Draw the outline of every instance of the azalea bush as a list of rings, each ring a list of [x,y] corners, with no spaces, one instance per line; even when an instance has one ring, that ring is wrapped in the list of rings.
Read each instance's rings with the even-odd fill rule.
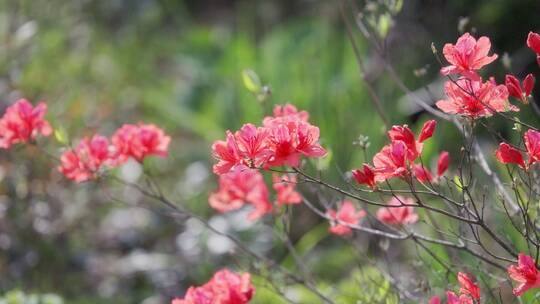
[[[293,102],[274,104],[271,87],[263,84],[255,72],[246,69],[242,76],[258,112],[265,113],[257,120],[247,121],[237,130],[229,130],[205,150],[214,157],[215,189],[206,194],[208,205],[215,214],[234,217],[232,221],[248,224],[244,232],[262,227],[270,231],[279,247],[286,250],[261,250],[244,241],[240,233],[232,233],[176,196],[157,178],[149,163],[169,160],[171,147],[181,150],[185,144],[160,124],[123,118],[108,134],[98,134],[92,129],[68,133],[48,112],[47,103],[20,99],[11,104],[0,119],[0,149],[14,153],[22,163],[29,154],[45,157],[54,183],[73,183],[72,189],[88,187],[112,202],[129,206],[128,195],[145,197],[137,206],[150,210],[179,225],[198,225],[220,237],[221,245],[228,244],[231,259],[226,267],[214,266],[206,279],[184,290],[179,289],[165,301],[172,304],[241,303],[490,303],[534,302],[540,287],[539,261],[540,242],[538,238],[540,133],[535,123],[522,113],[540,113],[534,99],[535,75],[489,74],[489,67],[501,59],[493,51],[489,37],[466,33],[441,47],[432,44],[434,60],[441,64],[440,73],[446,83],[441,92],[445,97],[431,105],[408,88],[381,54],[381,61],[393,80],[427,114],[418,125],[393,124],[381,103],[381,96],[365,80],[375,111],[386,124],[384,144],[378,145],[361,135],[355,143],[355,158],[364,162],[341,171],[332,155],[341,155],[328,147],[328,132],[313,115]],[[385,35],[383,17],[363,27],[360,20],[361,32],[376,53],[382,51],[380,37]],[[338,249],[339,258],[327,262],[325,256],[308,256],[314,234],[325,235],[330,240],[322,245]],[[443,151],[432,142],[442,126],[449,129],[460,139],[455,152]],[[307,212],[321,223],[305,233],[305,239],[293,240],[291,236]],[[540,68],[540,35],[530,32],[522,41]],[[141,179],[130,179],[122,172],[142,169]],[[346,271],[347,281],[333,282],[336,271]],[[505,134],[494,127],[495,120],[505,125]],[[324,262],[333,266],[321,271],[316,266]],[[363,70],[363,57],[357,53],[358,66]],[[181,286],[181,282],[172,280],[172,286]],[[349,32],[353,25],[346,22]]]

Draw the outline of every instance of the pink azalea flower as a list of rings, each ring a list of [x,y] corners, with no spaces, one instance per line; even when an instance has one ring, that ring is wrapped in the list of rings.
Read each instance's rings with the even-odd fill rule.
[[[447,291],[446,293],[447,297],[447,304],[474,304],[474,302],[472,298],[467,295],[463,294],[462,294],[458,297],[455,293],[451,291]]]
[[[458,272],[458,276],[457,278],[460,285],[460,292],[461,294],[465,294],[471,296],[473,299],[480,300],[480,289],[471,279],[467,274],[460,272]]]
[[[365,164],[364,164],[362,169],[357,169],[352,171],[352,174],[355,180],[360,184],[364,184],[373,189],[376,185],[375,178],[375,174],[373,170],[369,165]]]
[[[437,124],[438,123],[434,120],[430,120],[426,122],[425,122],[421,130],[417,141],[421,143],[428,139],[431,138],[436,128]]]
[[[9,148],[14,144],[26,142],[33,140],[39,135],[48,136],[52,133],[52,129],[49,123],[44,118],[48,106],[45,103],[41,102],[34,108],[31,103],[24,99],[20,99],[15,103],[7,108],[6,112],[0,120],[0,148]]]
[[[457,41],[455,45],[448,43],[443,47],[443,55],[450,64],[450,65],[442,68],[440,73],[444,75],[457,74],[461,74],[469,78],[474,79],[478,78],[476,71],[497,59],[497,55],[488,56],[491,46],[490,39],[484,36],[479,38],[478,41],[468,33],[464,33]]]
[[[387,204],[390,207],[383,207],[378,210],[376,215],[379,220],[384,223],[392,225],[399,225],[412,224],[418,221],[418,215],[414,212],[414,208],[411,206],[402,206],[405,205],[413,205],[415,201],[411,198],[406,198],[401,196],[397,196],[392,198]]]
[[[352,229],[345,224],[356,225],[360,219],[366,215],[366,211],[362,210],[357,211],[354,205],[351,201],[343,200],[337,212],[333,209],[329,209],[327,212],[327,216],[331,219],[331,225],[329,231],[334,234],[342,236],[344,235],[348,235],[352,233]]]
[[[210,195],[209,200],[210,206],[222,213],[232,211],[240,208],[247,204],[253,205],[253,210],[249,215],[249,219],[255,220],[267,213],[271,212],[272,206],[269,200],[269,193],[261,173],[255,169],[251,169],[242,165],[237,165],[230,172],[219,175],[219,189]]]
[[[267,128],[258,128],[252,124],[244,124],[240,130],[235,133],[236,146],[241,157],[240,162],[252,168],[256,168],[264,166],[273,153],[269,148],[267,139],[268,139],[269,132]]]
[[[498,161],[504,164],[516,164],[522,168],[524,169],[527,167],[520,151],[510,145],[506,143],[501,143],[498,148],[496,152],[496,157]]]
[[[96,178],[103,165],[112,165],[110,147],[109,142],[107,138],[99,135],[94,135],[91,139],[85,138],[78,144],[76,148],[65,151],[60,158],[61,164],[57,169],[68,178],[77,182],[81,182]]]
[[[438,296],[434,296],[431,298],[430,299],[428,304],[441,304],[441,301],[439,297]]]
[[[527,153],[529,157],[529,164],[540,162],[540,132],[531,129],[527,131],[526,131],[523,137]]]
[[[284,175],[280,176],[274,173],[273,178],[273,187],[276,191],[276,197],[277,195],[276,203],[278,206],[286,204],[298,204],[302,202],[302,198],[301,194],[295,191],[297,179],[295,175]]]
[[[213,172],[218,175],[223,174],[228,172],[236,165],[242,163],[242,158],[240,154],[239,148],[236,142],[234,135],[229,131],[227,131],[226,141],[217,140],[212,146],[213,155],[219,162],[213,166]]]
[[[529,32],[527,39],[527,46],[533,50],[536,53],[537,57],[537,62],[540,67],[540,35],[531,31],[532,32]]]
[[[409,171],[408,169],[407,156],[407,147],[403,141],[397,140],[399,141],[394,141],[390,144],[386,146],[374,156],[373,160],[375,176],[375,181],[380,182],[395,177],[403,177],[407,175]]]
[[[528,97],[530,96],[534,87],[535,78],[532,74],[528,74],[525,78],[523,82],[523,87],[515,76],[508,74],[505,78],[505,84],[508,90],[509,95],[519,100],[525,104],[529,103]]]
[[[151,124],[142,124],[136,125],[126,124],[119,128],[112,137],[112,142],[116,150],[118,163],[121,163],[131,157],[140,162],[142,162],[145,157],[153,155],[164,157],[169,153],[167,151],[171,138],[164,133],[161,129]]]
[[[438,159],[437,168],[437,174],[440,178],[446,172],[449,166],[450,158],[449,153],[446,151],[442,151],[444,152],[441,152]]]
[[[534,261],[531,257],[524,254],[518,254],[518,265],[510,265],[507,270],[508,274],[513,280],[518,282],[520,284],[512,290],[515,296],[520,296],[528,290],[532,288],[540,288],[540,276]]]
[[[263,126],[269,127],[284,123],[300,121],[303,122],[308,122],[309,118],[309,113],[305,111],[298,111],[294,105],[290,104],[283,105],[276,105],[273,110],[274,117],[265,117],[263,120]]]
[[[471,81],[467,79],[460,79],[455,82],[449,81],[445,83],[445,93],[449,99],[441,100],[436,103],[437,107],[444,112],[450,114],[456,114],[466,116],[473,118],[485,117],[489,117],[495,112],[519,111],[519,109],[508,102],[508,91],[505,85],[497,85],[490,81],[483,82],[481,81]]]
[[[432,182],[435,180],[434,179],[430,171],[420,164],[414,164],[412,167],[412,171],[415,178],[420,182],[424,183],[428,182]]]
[[[237,274],[226,269],[224,269],[215,273],[212,279],[204,285],[197,287],[190,287],[183,299],[174,299],[171,304],[245,304],[249,303],[253,296],[255,291],[254,287],[251,283],[250,273]]]

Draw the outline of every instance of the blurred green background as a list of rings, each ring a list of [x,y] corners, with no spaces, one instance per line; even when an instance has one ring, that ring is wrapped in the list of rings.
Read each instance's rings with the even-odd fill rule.
[[[244,122],[258,123],[274,104],[290,102],[312,114],[310,120],[321,129],[321,143],[331,151],[331,158],[318,164],[327,179],[339,182],[340,174],[363,163],[362,149],[352,143],[361,135],[369,136],[371,154],[385,143],[384,124],[375,111],[361,78],[337,1],[298,0],[292,1],[233,0],[194,1],[148,0],[59,1],[5,0],[0,1],[0,105],[2,109],[21,96],[33,101],[45,100],[50,108],[48,117],[56,128],[63,128],[71,141],[96,132],[109,135],[123,123],[150,122],[160,125],[173,137],[170,158],[152,160],[145,165],[171,197],[210,219],[212,224],[236,234],[257,251],[269,254],[290,266],[290,258],[273,235],[269,221],[252,224],[239,220],[244,214],[220,216],[208,208],[207,194],[217,186],[211,168],[210,142],[222,138],[225,130],[239,128]],[[227,253],[233,245],[192,221],[176,221],[137,205],[153,204],[133,191],[112,187],[128,205],[113,201],[95,185],[74,185],[63,180],[51,165],[50,160],[34,149],[21,149],[0,152],[0,292],[18,289],[30,293],[57,293],[68,303],[167,303],[172,296],[182,295],[188,286],[204,282],[222,265],[246,264]],[[425,95],[428,103],[442,96],[436,61],[430,47],[432,42],[441,50],[444,42],[454,41],[463,30],[490,36],[497,54],[508,53],[511,64],[495,63],[489,72],[511,71],[522,76],[535,68],[533,55],[523,46],[528,30],[540,29],[539,1],[382,1],[353,1],[364,12],[362,16],[384,42],[384,56],[393,63],[404,82],[415,91],[429,84],[434,96]],[[327,236],[326,225],[299,206],[292,236],[324,288],[335,288],[338,303],[398,303],[381,273],[345,242]],[[382,100],[385,112],[393,123],[409,123],[415,131],[430,117],[412,105],[384,70],[384,63],[356,28],[354,34],[366,67],[363,74],[371,81]],[[442,127],[427,148],[425,156],[430,162],[441,149],[458,152],[460,136],[451,127]],[[428,279],[444,287],[445,277],[437,277],[437,265],[404,265],[408,273],[414,273],[415,292],[426,291]],[[243,86],[242,70],[253,69],[272,92],[263,104]],[[281,303],[261,279],[254,303]],[[380,241],[363,237],[356,244],[375,257],[381,250]],[[141,170],[133,163],[120,169],[118,174],[137,181]],[[299,288],[294,295],[302,303],[318,303],[315,297]],[[52,153],[59,153],[52,138],[44,142]],[[396,256],[402,245],[392,244],[389,256]],[[414,255],[415,247],[409,245],[402,255]],[[523,118],[535,122],[536,117],[526,113]],[[356,18],[350,10],[344,10],[348,18]],[[21,299],[6,303],[24,303]]]

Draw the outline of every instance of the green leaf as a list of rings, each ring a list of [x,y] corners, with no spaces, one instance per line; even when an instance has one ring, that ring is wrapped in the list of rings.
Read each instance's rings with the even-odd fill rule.
[[[242,77],[244,85],[250,92],[254,94],[258,94],[261,90],[262,87],[260,79],[256,73],[253,70],[249,69],[244,69],[242,72]]]
[[[66,129],[63,127],[61,126],[54,129],[54,136],[57,141],[61,144],[64,145],[68,145],[68,137]]]

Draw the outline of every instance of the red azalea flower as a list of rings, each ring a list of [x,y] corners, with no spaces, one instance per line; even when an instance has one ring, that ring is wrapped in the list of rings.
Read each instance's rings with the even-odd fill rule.
[[[525,170],[526,166],[526,165],[523,159],[521,152],[507,143],[501,143],[498,148],[496,152],[496,157],[501,163],[506,164],[516,164]]]
[[[540,276],[535,264],[534,260],[529,256],[520,253],[518,256],[518,265],[510,265],[507,270],[508,274],[513,280],[518,282],[520,284],[512,290],[515,296],[520,296],[528,290],[532,288],[540,288]]]
[[[418,221],[418,215],[414,212],[414,208],[411,206],[402,206],[405,205],[413,205],[415,201],[411,198],[407,198],[400,196],[398,196],[393,198],[386,204],[390,207],[383,207],[378,210],[376,215],[379,220],[384,223],[392,225],[399,225],[412,224]]]
[[[425,122],[421,130],[420,134],[418,138],[418,141],[421,143],[430,138],[431,138],[436,128],[437,124],[438,123],[434,120],[428,120],[430,121]]]
[[[253,296],[255,291],[255,287],[251,284],[250,273],[237,274],[226,269],[223,269],[215,273],[212,279],[205,284],[199,287],[190,287],[183,299],[174,299],[171,304],[245,304],[249,303]]]
[[[98,135],[94,135],[91,139],[85,138],[78,144],[76,148],[65,151],[60,158],[61,164],[57,169],[68,178],[77,182],[81,182],[96,178],[103,165],[112,165],[112,156],[108,138]]]
[[[280,206],[286,204],[298,204],[302,202],[302,198],[301,194],[295,191],[296,185],[297,180],[295,175],[284,175],[280,176],[276,174],[273,174],[273,187],[276,191],[276,204]]]
[[[508,90],[509,95],[519,100],[525,104],[529,103],[528,97],[530,96],[534,87],[535,78],[532,74],[528,74],[525,78],[523,82],[523,87],[515,76],[508,74],[505,78],[505,84]]]
[[[474,304],[474,302],[472,298],[467,295],[463,294],[462,294],[458,297],[455,293],[451,291],[447,291],[446,293],[447,297],[447,304]]]
[[[364,184],[368,186],[369,187],[374,188],[376,185],[375,178],[375,174],[373,170],[369,165],[365,164],[364,164],[362,169],[357,169],[352,171],[352,174],[355,180],[360,184]]]
[[[213,155],[219,162],[213,166],[213,172],[218,175],[223,174],[228,172],[236,165],[241,163],[242,157],[241,159],[239,148],[236,142],[234,135],[229,131],[227,130],[226,141],[219,140],[214,142],[212,146]]]
[[[457,278],[460,285],[460,292],[461,294],[465,294],[471,296],[473,299],[480,300],[480,289],[471,279],[467,274],[460,272],[458,272],[458,276]]]
[[[49,123],[44,118],[48,106],[45,103],[41,102],[34,108],[31,103],[24,99],[20,99],[15,103],[7,108],[6,112],[0,120],[0,148],[9,148],[14,144],[25,142],[35,139],[39,135],[48,136],[52,133],[52,129]]]
[[[455,82],[451,81],[447,81],[445,85],[445,93],[449,99],[441,100],[436,103],[437,107],[444,112],[450,114],[456,114],[466,116],[473,118],[485,117],[489,117],[495,112],[519,111],[519,109],[508,102],[508,91],[505,85],[497,85],[492,81],[472,81],[468,79],[460,79]]]
[[[443,47],[443,55],[450,64],[450,65],[442,68],[441,71],[442,75],[461,74],[469,78],[474,79],[478,78],[476,71],[497,59],[497,55],[488,56],[491,46],[490,39],[484,36],[479,38],[478,41],[468,33],[464,33],[457,41],[455,45],[448,43]]]
[[[243,165],[236,165],[230,172],[219,175],[219,189],[210,195],[209,200],[210,206],[220,212],[226,212],[238,209],[247,204],[251,204],[254,209],[249,215],[249,219],[255,220],[267,213],[271,212],[272,206],[269,200],[269,193],[262,175],[259,171],[247,167]]]
[[[437,166],[437,174],[440,178],[446,172],[449,166],[450,158],[449,153],[446,151],[442,151],[439,156]]]
[[[360,219],[366,215],[366,211],[362,210],[357,211],[354,205],[351,201],[343,200],[337,212],[333,209],[329,209],[327,212],[327,216],[331,219],[331,225],[329,229],[330,232],[337,235],[347,235],[352,233],[352,229],[346,225],[342,224],[343,223],[351,225],[356,225]]]
[[[536,53],[537,57],[537,62],[540,67],[540,35],[537,33],[530,31],[527,38],[527,46],[533,50]]]
[[[540,162],[540,132],[531,129],[526,132],[525,131],[524,137],[523,137],[526,149],[529,159],[528,161],[529,165],[533,163]]]
[[[393,141],[391,144],[386,146],[374,156],[373,160],[375,176],[375,181],[380,182],[395,177],[403,177],[407,175],[409,171],[408,169],[407,156],[407,147],[403,141]]]
[[[266,164],[266,163],[273,153],[268,146],[268,137],[269,133],[267,128],[258,128],[252,124],[245,124],[240,130],[235,133],[235,136],[239,152],[250,167],[261,167]]]
[[[430,171],[420,164],[414,164],[412,167],[413,176],[420,182],[424,183],[429,182],[433,182],[434,180],[432,175]]]

